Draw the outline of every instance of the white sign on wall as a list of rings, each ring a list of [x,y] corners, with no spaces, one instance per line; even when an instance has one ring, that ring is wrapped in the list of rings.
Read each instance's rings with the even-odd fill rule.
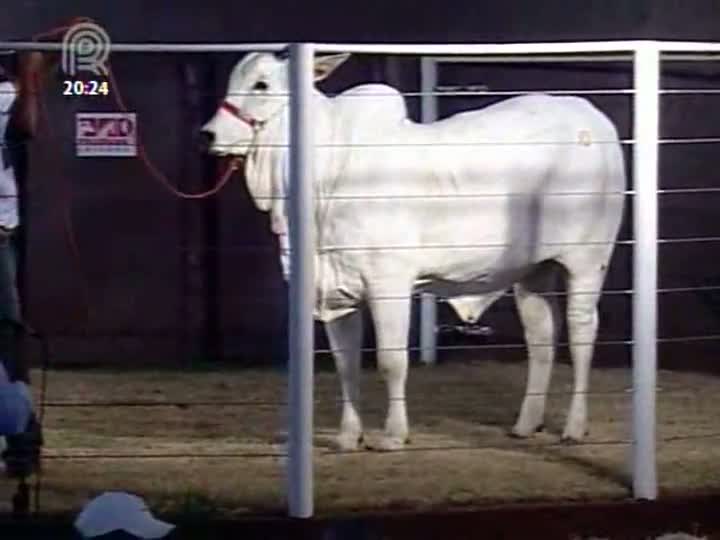
[[[133,157],[137,155],[137,122],[135,113],[121,113],[87,112],[85,113],[76,113],[76,156],[81,157]]]

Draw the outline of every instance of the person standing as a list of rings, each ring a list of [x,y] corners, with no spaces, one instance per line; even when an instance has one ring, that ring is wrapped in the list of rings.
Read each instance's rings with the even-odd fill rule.
[[[0,171],[0,360],[10,382],[30,386],[29,363],[22,353],[22,341],[25,331],[18,286],[18,228],[21,224],[22,187],[26,181],[28,164],[27,144],[37,133],[39,110],[38,100],[45,76],[45,60],[41,52],[11,52],[0,55]],[[0,456],[5,465],[6,475],[12,478],[24,478],[37,471],[40,461],[40,451],[43,443],[42,430],[35,414],[33,410],[20,433],[5,433],[6,447]]]

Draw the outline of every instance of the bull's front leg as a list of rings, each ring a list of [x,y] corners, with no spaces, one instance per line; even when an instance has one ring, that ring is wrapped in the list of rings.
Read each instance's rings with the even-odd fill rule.
[[[341,385],[343,403],[340,430],[336,440],[340,449],[346,451],[356,450],[363,439],[363,432],[362,423],[359,411],[360,405],[360,383],[362,350],[362,333],[363,329],[362,312],[358,309],[350,314],[326,323],[325,325]]]
[[[406,385],[408,365],[408,356],[407,349],[410,321],[410,286],[406,288],[393,287],[373,290],[369,302],[375,328],[377,348],[377,362],[379,370],[386,383],[388,402],[388,411],[386,419],[384,435],[379,442],[379,450],[393,450],[402,449],[408,441],[409,431],[406,404]]]

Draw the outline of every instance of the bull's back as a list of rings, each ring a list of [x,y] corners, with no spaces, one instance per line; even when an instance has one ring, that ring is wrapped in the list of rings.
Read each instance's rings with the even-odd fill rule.
[[[616,195],[625,188],[624,168],[616,130],[608,118],[583,98],[531,95],[510,99],[480,110],[463,113],[428,125],[404,121],[394,129],[384,129],[372,148],[354,148],[344,189],[362,197],[337,207],[351,234],[341,236],[366,245],[407,245],[442,246],[437,249],[409,251],[405,255],[432,271],[453,273],[459,280],[500,267],[523,266],[577,249],[580,242],[614,240],[622,213],[622,195]]]
[[[360,190],[376,189],[370,195],[389,194],[393,199],[363,204],[363,219],[375,235],[374,242],[421,243],[426,245],[463,246],[434,259],[444,265],[465,265],[468,245],[489,246],[478,250],[478,256],[496,260],[495,264],[505,264],[509,259],[521,264],[555,256],[561,251],[578,247],[561,247],[589,241],[611,241],[616,234],[622,212],[622,196],[616,194],[624,189],[624,169],[616,130],[608,118],[583,98],[530,95],[507,100],[483,109],[464,113],[430,124],[405,123],[394,134],[386,133],[387,147],[357,154],[357,169],[366,179],[354,184]],[[384,222],[392,222],[392,227],[377,227]],[[417,239],[409,237],[419,231]]]

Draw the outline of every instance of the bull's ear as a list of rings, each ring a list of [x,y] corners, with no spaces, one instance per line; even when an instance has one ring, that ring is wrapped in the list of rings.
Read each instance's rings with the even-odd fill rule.
[[[340,53],[342,54],[328,55],[330,56],[316,57],[314,65],[314,79],[316,82],[324,80],[350,57],[350,53]]]

